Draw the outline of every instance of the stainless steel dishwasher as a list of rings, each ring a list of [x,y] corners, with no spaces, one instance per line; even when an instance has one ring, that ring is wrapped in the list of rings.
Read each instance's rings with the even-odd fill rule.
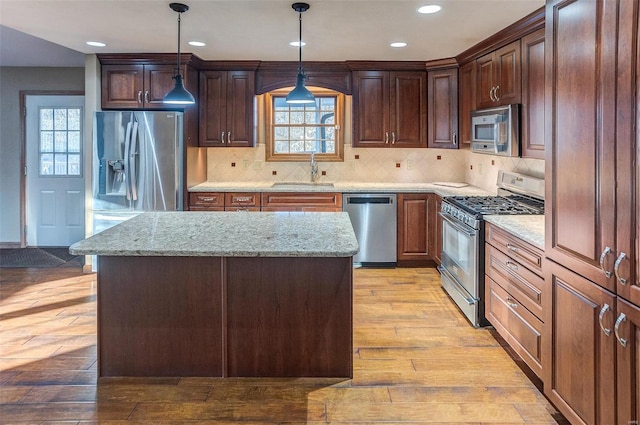
[[[391,194],[358,193],[356,194],[343,194],[343,210],[349,214],[360,249],[358,253],[353,258],[354,263],[364,266],[395,266],[397,259],[397,217],[396,194]]]

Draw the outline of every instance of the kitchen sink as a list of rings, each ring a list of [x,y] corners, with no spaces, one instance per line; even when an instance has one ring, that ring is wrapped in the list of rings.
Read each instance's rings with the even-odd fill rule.
[[[295,187],[334,187],[334,183],[324,182],[273,182],[272,187],[294,186]]]

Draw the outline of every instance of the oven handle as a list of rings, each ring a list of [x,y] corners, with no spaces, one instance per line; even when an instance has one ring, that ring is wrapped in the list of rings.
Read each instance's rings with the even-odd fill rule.
[[[475,230],[468,230],[468,228],[465,228],[450,218],[449,217],[449,216],[444,214],[440,212],[441,213],[438,213],[443,219],[444,220],[448,222],[457,230],[465,234],[470,237],[475,237],[479,231]]]

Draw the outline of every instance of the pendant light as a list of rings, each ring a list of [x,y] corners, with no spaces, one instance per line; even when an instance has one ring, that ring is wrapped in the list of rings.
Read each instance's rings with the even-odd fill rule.
[[[298,104],[304,104],[315,103],[315,97],[304,85],[306,77],[304,74],[302,66],[302,13],[308,10],[310,6],[306,3],[293,3],[292,8],[299,13],[299,38],[298,42],[299,50],[299,63],[295,88],[287,95],[286,100],[287,103]]]
[[[180,28],[181,20],[181,14],[189,10],[187,5],[179,3],[170,3],[169,7],[174,11],[178,13],[178,41],[176,74],[172,77],[175,81],[175,87],[164,97],[163,102],[168,104],[185,105],[194,104],[195,102],[194,96],[184,87],[182,76],[180,73],[180,38],[181,32]]]

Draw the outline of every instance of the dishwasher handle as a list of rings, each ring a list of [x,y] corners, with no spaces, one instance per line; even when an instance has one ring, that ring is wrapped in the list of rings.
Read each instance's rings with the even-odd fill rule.
[[[386,196],[382,196],[378,197],[351,197],[347,198],[347,203],[350,204],[393,204],[393,198]]]

